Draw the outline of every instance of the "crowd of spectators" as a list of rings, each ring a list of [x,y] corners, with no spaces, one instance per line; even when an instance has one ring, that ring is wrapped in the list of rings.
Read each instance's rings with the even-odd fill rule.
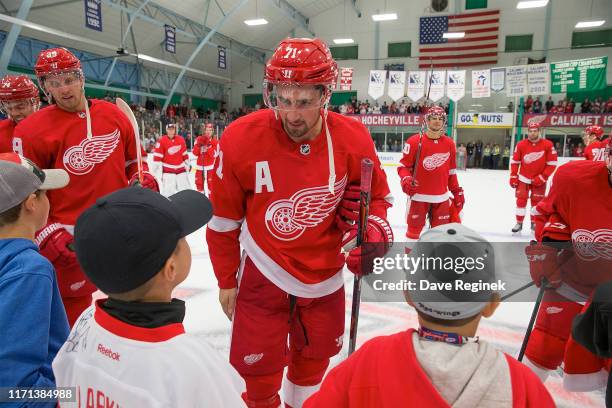
[[[484,143],[480,140],[475,141],[477,142],[470,141],[466,144],[461,142],[457,148],[457,168],[461,170],[468,168],[499,169],[508,169],[511,154],[509,145],[502,146],[496,143],[492,144]]]
[[[371,104],[367,98],[365,101],[359,101],[356,97],[352,97],[351,100],[341,105],[331,106],[331,110],[338,113],[347,115],[354,114],[359,114],[363,115],[368,114],[415,114],[424,113],[425,107],[422,102],[417,103],[413,102],[411,103],[403,99],[398,102],[391,102],[389,105],[385,100],[381,105],[377,101]],[[439,104],[437,105],[443,107],[447,113],[449,108],[448,104]]]
[[[598,114],[601,113],[612,113],[612,96],[606,101],[599,97],[592,101],[586,97],[583,102],[579,104],[572,98],[562,98],[555,102],[550,95],[544,103],[538,95],[535,99],[529,94],[524,103],[524,113],[531,114],[535,114],[582,113]]]

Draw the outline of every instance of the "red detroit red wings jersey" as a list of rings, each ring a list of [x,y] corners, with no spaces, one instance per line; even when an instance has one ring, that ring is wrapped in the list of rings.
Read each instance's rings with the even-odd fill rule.
[[[563,281],[587,297],[596,285],[612,278],[612,189],[608,181],[608,172],[604,161],[573,161],[559,167],[553,179],[549,195],[536,206],[537,214],[548,216],[542,235],[555,240],[572,240],[574,244],[575,259],[562,269]]]
[[[348,184],[360,182],[360,161],[367,157],[374,161],[370,213],[385,218],[391,199],[386,177],[377,157],[372,139],[364,126],[355,120],[329,112],[328,124],[333,143],[336,176],[333,195],[328,189],[329,169],[325,126],[315,140],[299,144],[292,142],[271,110],[261,110],[233,122],[224,132],[212,182],[214,216],[208,226],[207,237],[212,264],[221,288],[236,288],[236,275],[240,261],[238,234],[240,230],[240,243],[259,270],[272,282],[286,292],[302,297],[315,298],[334,292],[343,285],[341,273],[345,258],[340,254],[341,234],[335,223],[336,209]]]
[[[29,116],[18,124],[14,133],[14,146],[19,146],[23,154],[42,168],[56,168],[65,169],[71,178],[68,186],[62,189],[47,191],[51,206],[49,220],[67,225],[74,225],[76,219],[84,209],[94,204],[96,199],[128,185],[128,178],[137,171],[135,139],[132,126],[126,117],[114,104],[99,100],[89,100],[92,130],[92,139],[87,139],[86,118],[84,112],[69,112],[62,110],[55,105],[51,105]]]
[[[162,169],[164,173],[169,173],[178,174],[187,171],[185,163],[188,161],[188,157],[186,144],[182,136],[175,135],[171,140],[167,135],[163,135],[156,144],[153,156],[154,161],[162,163]]]
[[[213,168],[216,159],[218,155],[219,149],[219,144],[218,140],[209,138],[208,136],[202,135],[196,138],[192,152],[197,158],[198,170],[209,170]]]
[[[516,145],[511,162],[513,175],[518,169],[518,177],[520,181],[527,184],[531,184],[532,180],[539,175],[542,174],[545,179],[551,175],[557,164],[557,153],[552,142],[541,137],[537,142],[532,142],[527,139],[522,140]]]
[[[411,199],[417,201],[436,203],[447,201],[450,197],[448,190],[449,182],[449,176],[456,174],[456,149],[454,141],[451,138],[444,135],[438,139],[431,139],[423,134],[422,145],[416,179],[418,183],[417,191]],[[420,137],[419,133],[409,137],[404,146],[402,159],[398,168],[399,179],[412,174]]]
[[[0,121],[0,153],[6,153],[13,152],[13,145],[12,141],[15,124],[13,120],[9,119],[4,120]]]
[[[605,152],[608,140],[595,140],[586,147],[584,152],[584,156],[587,160],[596,161],[605,161]]]

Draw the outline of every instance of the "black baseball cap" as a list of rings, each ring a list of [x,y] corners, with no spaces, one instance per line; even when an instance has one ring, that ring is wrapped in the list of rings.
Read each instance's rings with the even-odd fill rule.
[[[184,190],[167,198],[149,189],[140,187],[127,187],[100,198],[77,219],[74,232],[76,256],[86,276],[103,292],[113,294],[123,293],[137,288],[156,275],[175,249],[179,240],[204,226],[212,218],[212,205],[205,195],[193,190]]]

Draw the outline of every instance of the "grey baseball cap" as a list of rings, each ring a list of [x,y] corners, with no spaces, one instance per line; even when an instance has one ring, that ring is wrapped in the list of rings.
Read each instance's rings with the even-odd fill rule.
[[[493,247],[483,236],[461,224],[453,223],[435,227],[425,232],[410,252],[410,257],[420,258],[419,266],[407,275],[407,279],[414,282],[417,290],[409,292],[415,308],[426,315],[445,320],[456,320],[476,316],[491,299],[493,292],[490,288],[495,281],[495,263]],[[475,291],[465,288],[481,288]]]
[[[68,173],[64,170],[60,169],[42,170],[32,162],[26,158],[15,153],[0,153],[0,214],[16,206],[25,200],[29,195],[38,190],[47,190],[63,188],[68,184],[69,180]]]

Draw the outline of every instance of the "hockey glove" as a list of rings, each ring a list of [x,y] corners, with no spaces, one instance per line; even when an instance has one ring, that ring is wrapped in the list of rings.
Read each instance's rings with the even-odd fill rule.
[[[37,233],[35,242],[39,247],[42,255],[55,265],[62,267],[70,267],[77,264],[77,258],[72,246],[74,239],[72,235],[59,223],[50,223]]]
[[[337,209],[336,223],[338,227],[343,233],[352,228],[357,223],[359,218],[360,198],[361,191],[359,185],[352,184],[347,186],[344,192],[343,197]]]
[[[546,180],[542,174],[541,174],[537,176],[532,180],[532,185],[535,187],[539,187],[545,184],[547,180]]]
[[[401,185],[402,189],[408,196],[412,196],[416,193],[418,186],[418,182],[410,175],[406,176],[404,176],[401,181]]]
[[[513,174],[513,175],[510,176],[509,185],[510,183],[511,188],[517,188],[519,184],[518,176]]]
[[[156,192],[160,192],[160,188],[157,179],[150,173],[146,171],[142,172],[143,177],[143,181],[141,185],[139,178],[138,173],[135,173],[131,178],[129,184],[131,186],[138,186],[150,189]]]
[[[357,225],[355,225],[345,232],[342,241],[343,248],[353,248],[349,253],[346,259],[347,268],[356,275],[361,276],[369,274],[372,270],[369,268],[363,269],[362,265],[370,265],[375,257],[383,257],[390,247],[393,241],[393,233],[389,223],[384,219],[373,215],[369,215],[365,239],[365,245],[355,248],[355,244],[358,230]]]
[[[525,252],[529,265],[530,274],[537,287],[541,286],[542,278],[546,278],[549,286],[553,288],[559,287],[562,283],[561,278],[560,267],[558,257],[558,251],[556,248],[534,241],[532,241],[530,245],[525,248]]]
[[[453,198],[455,209],[456,207],[457,212],[461,212],[462,209],[465,203],[464,193],[462,188],[459,187],[451,191],[452,195],[453,193]]]

